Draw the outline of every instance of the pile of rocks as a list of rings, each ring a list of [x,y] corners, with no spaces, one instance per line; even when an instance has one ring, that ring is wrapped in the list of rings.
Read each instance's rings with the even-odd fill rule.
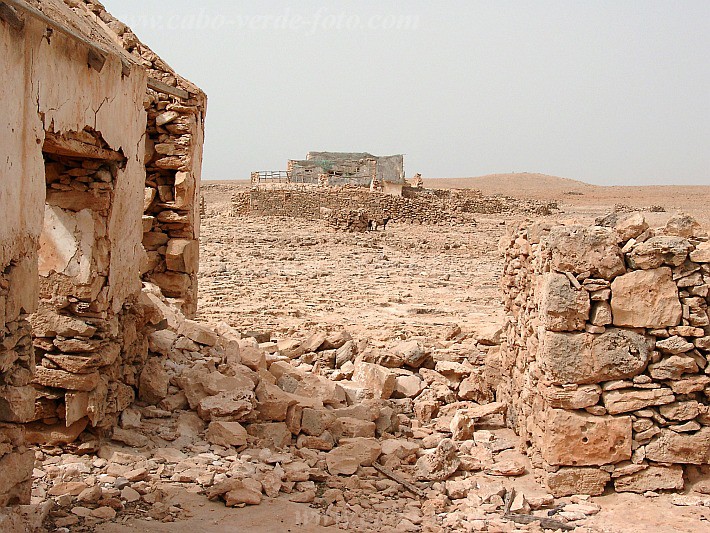
[[[188,319],[164,298],[157,286],[145,285],[141,300],[152,323],[167,327],[149,334],[150,358],[138,378],[138,401],[123,411],[109,441],[87,431],[69,445],[60,431],[35,454],[33,502],[55,528],[93,527],[104,521],[124,518],[128,515],[168,522],[182,518],[186,513],[171,499],[175,492],[197,492],[230,506],[257,505],[265,499],[279,497],[318,508],[321,524],[366,531],[397,527],[404,531],[504,528],[521,512],[520,520],[545,520],[548,507],[558,503],[556,523],[569,528],[600,509],[584,500],[557,502],[547,493],[531,491],[515,496],[505,479],[525,473],[524,463],[512,456],[513,442],[495,431],[503,426],[504,404],[490,403],[491,391],[484,383],[484,362],[495,368],[499,332],[491,331],[469,339],[453,326],[446,341],[429,344],[423,339],[402,340],[390,346],[352,338],[345,330],[313,332],[303,338],[270,339],[270,334],[240,333],[223,323],[214,331]]]
[[[597,221],[598,226],[550,226],[524,222],[500,243],[506,259],[503,284],[507,317],[501,368],[511,378],[499,385],[498,400],[509,403],[509,421],[529,447],[528,453],[552,494],[601,494],[610,479],[617,491],[641,492],[684,488],[684,471],[710,464],[710,320],[708,316],[708,295],[710,284],[710,244],[707,233],[689,216],[674,215],[663,228],[650,229],[641,213],[616,213]]]

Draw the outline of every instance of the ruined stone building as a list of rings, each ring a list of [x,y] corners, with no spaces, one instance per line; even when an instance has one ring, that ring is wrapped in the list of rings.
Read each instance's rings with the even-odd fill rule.
[[[368,188],[374,191],[401,197],[405,183],[404,160],[402,155],[384,156],[375,156],[369,153],[309,152],[305,160],[289,160],[287,171],[252,172],[252,184],[254,188],[271,189],[293,188],[293,186],[308,186],[335,187],[350,186]]]
[[[110,15],[99,2],[87,0],[12,0],[0,4],[0,64],[3,71],[0,180],[0,385],[0,505],[29,502],[34,454],[25,444],[40,443],[50,431],[74,437],[88,427],[111,427],[118,413],[134,400],[136,379],[147,359],[146,329],[151,319],[142,307],[141,280],[151,280],[188,315],[195,312],[199,225],[198,198],[206,98],[202,91],[178,75],[136,37],[130,29]]]

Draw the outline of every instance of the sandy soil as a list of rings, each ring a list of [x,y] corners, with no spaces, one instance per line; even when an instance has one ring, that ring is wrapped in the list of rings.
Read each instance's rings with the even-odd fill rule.
[[[199,319],[214,324],[223,320],[241,331],[271,331],[274,337],[301,335],[318,326],[345,327],[356,337],[372,339],[375,344],[416,335],[439,341],[454,323],[466,332],[500,322],[503,315],[498,284],[501,265],[496,243],[516,217],[481,215],[474,226],[421,226],[391,223],[386,231],[359,235],[336,233],[317,221],[227,216],[231,192],[249,185],[245,182],[206,182],[203,190],[207,213],[202,230]],[[499,194],[557,201],[562,211],[551,219],[589,222],[620,204],[637,207],[663,206],[665,213],[645,212],[651,225],[661,225],[672,212],[685,211],[710,228],[710,187],[600,187],[548,176],[528,174],[426,181],[427,187],[479,187],[485,194]],[[189,531],[198,526],[204,532],[241,531],[319,531],[316,520],[303,514],[303,507],[279,501],[249,509],[229,509],[184,495],[191,518],[168,526],[133,520],[105,531],[120,533],[131,531]],[[710,531],[710,508],[673,505],[674,494],[651,498],[639,495],[609,493],[594,500],[603,510],[585,523],[607,532]],[[540,491],[530,475],[511,481],[518,489]],[[527,460],[515,450],[507,451],[519,460]]]

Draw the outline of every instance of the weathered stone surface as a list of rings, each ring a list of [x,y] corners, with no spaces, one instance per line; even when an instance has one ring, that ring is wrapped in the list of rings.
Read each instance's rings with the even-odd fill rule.
[[[199,244],[197,240],[183,239],[170,239],[167,244],[166,256],[166,264],[168,269],[175,271],[187,273],[195,273],[199,266]]]
[[[633,271],[618,277],[611,284],[612,293],[611,304],[614,325],[633,327],[662,328],[679,324],[682,316],[682,310],[678,295],[678,289],[672,279],[671,269],[667,267],[653,269]]]
[[[628,260],[634,268],[643,269],[655,269],[662,265],[677,266],[681,265],[685,261],[692,246],[685,238],[673,236],[655,236],[637,245],[628,256]]]
[[[585,384],[636,376],[645,369],[650,354],[645,337],[633,332],[610,327],[605,333],[598,335],[583,333],[565,333],[549,332],[545,333],[539,354],[542,367],[551,382],[560,384],[569,383]]]
[[[465,412],[463,411],[457,411],[451,420],[449,428],[452,434],[452,439],[455,441],[464,441],[473,439],[475,427],[474,419]]]
[[[551,254],[552,268],[559,272],[569,271],[575,274],[589,271],[593,275],[606,279],[610,279],[625,272],[624,260],[617,243],[618,235],[612,229],[595,226],[591,227],[579,226],[555,226],[549,233],[548,244]]]
[[[46,368],[39,366],[35,370],[34,382],[44,386],[69,390],[87,391],[91,391],[95,389],[99,383],[100,379],[100,375],[97,371],[89,374],[73,374],[63,370]]]
[[[456,446],[451,439],[443,439],[433,451],[420,457],[416,464],[416,474],[418,479],[433,481],[443,481],[447,479],[456,472],[460,464]]]
[[[683,469],[680,465],[662,466],[658,466],[652,465],[645,469],[639,471],[630,475],[619,477],[614,480],[614,486],[617,492],[628,492],[643,493],[647,491],[672,490],[680,490],[684,488]]]
[[[703,231],[702,227],[695,218],[685,213],[678,213],[670,217],[662,231],[666,235],[670,235],[688,238],[708,235]]]
[[[358,466],[371,466],[381,454],[381,445],[376,439],[370,438],[354,438],[350,439],[342,439],[338,447],[329,452],[326,456],[326,462],[328,470],[332,475],[353,475],[357,470]]]
[[[72,424],[68,427],[62,422],[53,425],[49,425],[39,422],[30,423],[25,426],[25,441],[29,444],[40,444],[50,446],[73,443],[88,425],[88,419],[84,418]]]
[[[641,212],[635,211],[635,212],[620,216],[613,226],[619,235],[622,243],[632,238],[636,238],[649,228],[644,216]]]
[[[562,274],[552,272],[545,274],[541,290],[542,294],[540,312],[543,323],[549,331],[579,331],[584,330],[584,325],[589,317],[590,307],[589,293],[585,290],[573,288],[568,277]]]
[[[418,395],[424,388],[424,383],[417,375],[406,375],[402,376],[397,376],[394,392],[395,396],[399,397],[412,398]]]
[[[247,419],[254,409],[255,400],[253,392],[243,389],[229,392],[222,392],[213,396],[208,396],[200,400],[197,406],[197,412],[202,419],[208,421],[217,418],[226,418],[235,421],[243,421]]]
[[[5,386],[0,386],[0,421],[24,423],[30,421],[34,418],[35,410],[35,400],[36,392],[34,388],[30,386],[19,387]]]
[[[207,440],[214,444],[227,447],[231,446],[238,447],[247,444],[247,431],[242,425],[237,422],[216,421],[212,421],[209,425],[206,435]]]
[[[170,378],[160,359],[156,358],[150,358],[141,372],[139,379],[139,398],[144,401],[150,404],[157,404],[167,396]]]
[[[691,261],[698,263],[710,263],[710,241],[705,241],[696,246],[695,250],[690,253],[690,257]]]
[[[597,404],[601,395],[601,387],[595,384],[589,385],[582,385],[575,388],[565,388],[554,386],[545,386],[541,383],[538,383],[538,390],[548,403],[550,407],[566,409],[582,409]]]
[[[562,497],[577,494],[600,495],[604,492],[605,487],[611,477],[609,473],[597,468],[587,467],[564,467],[553,473],[547,473],[545,477],[545,485],[552,495],[556,497]]]
[[[255,391],[258,402],[257,407],[260,419],[264,421],[285,421],[289,407],[297,403],[297,400],[291,395],[285,392],[277,386],[261,381]]]
[[[684,373],[690,374],[698,371],[698,368],[696,361],[692,357],[681,355],[674,355],[664,358],[657,363],[649,364],[649,372],[652,378],[658,380],[679,380]]]
[[[393,349],[393,353],[402,360],[403,364],[413,368],[419,368],[424,362],[426,360],[427,354],[423,346],[417,340],[412,340],[408,341],[404,341],[396,345]]]
[[[710,464],[710,427],[705,426],[696,433],[692,434],[677,433],[668,429],[662,429],[659,437],[646,445],[646,458],[652,461],[667,463],[698,464]]]
[[[675,397],[671,390],[667,388],[660,388],[658,389],[627,389],[608,391],[602,394],[604,405],[608,412],[613,415],[637,410],[652,406],[657,406],[667,404],[674,401]]]
[[[354,369],[352,381],[361,384],[371,391],[375,398],[384,399],[389,399],[396,386],[396,374],[392,371],[382,366],[361,361],[357,361]]]
[[[216,345],[218,340],[217,334],[211,329],[204,325],[191,320],[184,320],[179,329],[178,333],[185,336],[195,342],[203,345],[212,346]]]
[[[585,466],[610,464],[631,458],[632,426],[630,417],[595,416],[585,413],[554,409],[549,409],[545,418],[546,423],[542,447],[543,458],[551,465]]]
[[[4,507],[10,503],[30,504],[32,473],[35,459],[33,450],[28,450],[20,453],[12,453],[3,455],[0,459],[0,491],[0,507]]]
[[[275,422],[271,423],[258,423],[248,425],[247,430],[248,434],[257,437],[266,445],[271,448],[278,449],[286,448],[291,442],[291,433],[285,423],[281,422]]]
[[[694,345],[683,338],[678,336],[673,336],[666,339],[656,342],[656,348],[665,353],[675,354],[679,354],[687,352],[693,349]]]
[[[665,419],[676,421],[687,421],[696,418],[700,413],[700,404],[694,400],[687,400],[664,405],[659,408],[660,413]]]
[[[596,326],[606,326],[612,323],[613,320],[612,309],[608,301],[598,301],[593,303],[590,313],[589,322]]]

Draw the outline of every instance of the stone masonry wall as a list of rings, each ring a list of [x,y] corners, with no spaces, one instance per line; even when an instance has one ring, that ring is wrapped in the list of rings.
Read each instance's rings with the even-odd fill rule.
[[[364,209],[372,219],[390,218],[394,221],[425,224],[460,223],[472,221],[475,213],[497,213],[524,212],[548,215],[554,206],[530,200],[520,200],[504,197],[485,197],[477,190],[442,190],[405,188],[402,197],[374,192],[356,187],[315,187],[307,190],[251,190],[238,193],[232,199],[232,215],[283,216],[312,219],[322,219],[322,208],[334,211],[355,211]]]
[[[682,489],[689,469],[710,464],[710,320],[708,316],[708,295],[710,284],[710,244],[707,233],[693,220],[683,214],[672,217],[664,228],[650,229],[640,213],[610,215],[593,226],[549,226],[528,222],[522,223],[500,244],[505,253],[504,300],[507,315],[502,353],[503,374],[511,377],[499,385],[498,400],[509,403],[509,423],[521,437],[534,466],[551,492],[559,496],[579,493],[601,494],[610,481],[617,491],[639,492]]]
[[[152,88],[147,89],[143,103],[147,116],[144,162],[146,169],[143,227],[144,235],[143,243],[148,255],[141,267],[144,280],[157,284],[166,296],[179,306],[187,316],[194,316],[197,305],[197,276],[199,257],[199,193],[201,177],[202,150],[204,139],[204,121],[207,103],[206,95],[196,86],[175,72],[169,65],[140,40],[128,26],[111,15],[100,2],[93,0],[74,0],[68,3],[76,13],[89,16],[106,31],[113,35],[117,44],[139,61],[150,77],[180,91],[184,97],[180,97]]]

